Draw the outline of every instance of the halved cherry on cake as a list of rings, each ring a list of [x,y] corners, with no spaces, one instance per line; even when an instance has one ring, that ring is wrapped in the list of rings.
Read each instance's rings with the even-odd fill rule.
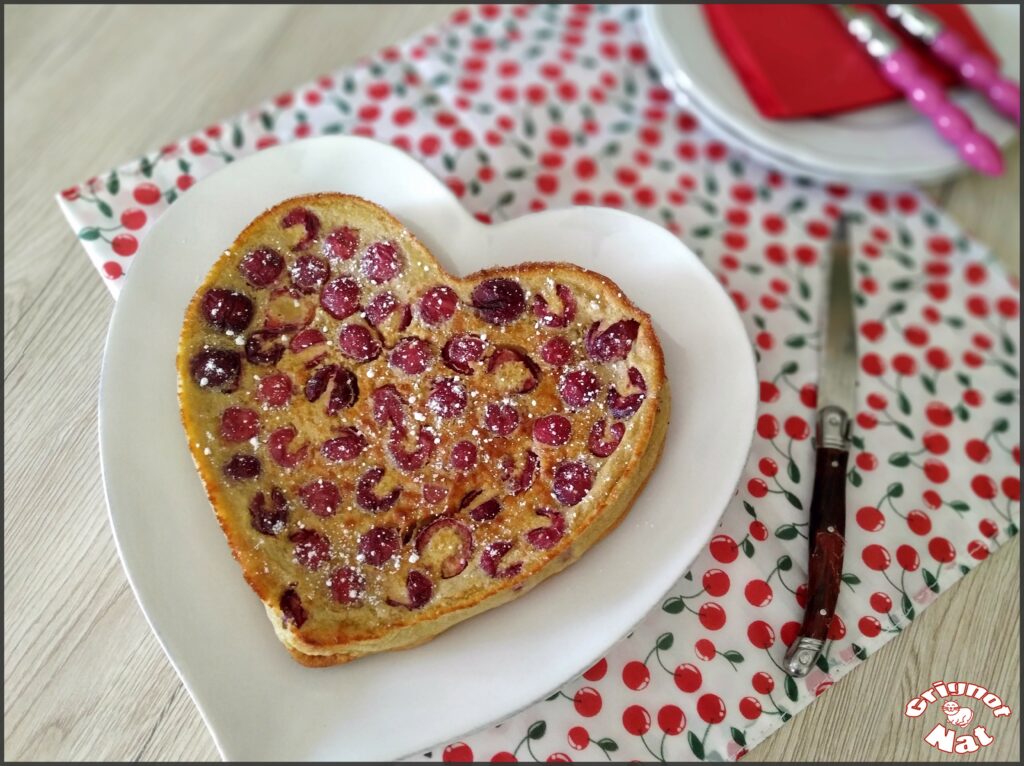
[[[565,519],[563,513],[549,508],[541,508],[534,511],[538,515],[550,519],[550,525],[531,529],[525,536],[530,545],[537,549],[546,550],[558,543],[564,535],[565,529]]]
[[[441,573],[442,578],[447,579],[460,574],[466,567],[473,553],[474,543],[472,530],[465,524],[453,518],[443,517],[432,522],[417,535],[415,543],[416,551],[424,566],[437,566]]]
[[[577,304],[570,288],[563,284],[555,284],[555,292],[562,305],[562,311],[559,313],[550,308],[544,296],[538,293],[534,295],[533,308],[534,314],[544,326],[552,328],[563,328],[567,326],[576,318]]]
[[[520,561],[501,567],[501,563],[514,546],[513,542],[505,540],[500,540],[487,545],[482,552],[480,560],[480,566],[483,571],[492,578],[505,579],[513,577],[522,570],[522,562]]]
[[[283,492],[275,486],[271,491],[271,496],[269,502],[263,492],[259,492],[252,497],[249,506],[249,513],[252,527],[263,535],[275,536],[284,530],[288,521],[289,511],[287,500]]]
[[[498,346],[487,360],[487,372],[496,376],[496,384],[501,391],[523,394],[535,390],[540,380],[540,368],[525,351],[511,346]]]
[[[632,319],[615,321],[603,331],[599,331],[600,323],[595,321],[588,330],[585,340],[586,349],[590,357],[596,361],[607,362],[625,359],[637,337],[639,329],[639,323]]]
[[[339,429],[339,435],[325,441],[321,448],[321,453],[326,460],[331,463],[337,463],[355,460],[367,448],[367,440],[355,426],[346,426]]]
[[[285,229],[301,225],[305,230],[302,238],[294,246],[294,250],[304,250],[315,241],[319,234],[321,223],[315,213],[304,207],[298,207],[290,209],[281,220],[281,226]]]

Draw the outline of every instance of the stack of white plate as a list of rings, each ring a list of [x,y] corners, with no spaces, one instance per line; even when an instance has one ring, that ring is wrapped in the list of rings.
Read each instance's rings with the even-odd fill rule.
[[[965,170],[954,149],[940,138],[929,121],[902,101],[816,119],[770,120],[760,115],[718,45],[699,5],[651,5],[644,9],[644,27],[652,59],[666,84],[724,141],[762,162],[782,170],[818,178],[864,185],[891,185],[937,181]],[[1018,81],[1020,73],[1020,9],[1018,5],[967,5],[967,9],[1000,58],[1004,73]],[[1018,136],[1018,127],[995,111],[979,93],[956,87],[950,97],[972,117],[978,127],[1005,148]]]

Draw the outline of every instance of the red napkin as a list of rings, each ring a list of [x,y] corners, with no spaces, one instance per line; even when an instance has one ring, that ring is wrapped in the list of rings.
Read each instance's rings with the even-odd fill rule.
[[[902,94],[887,83],[879,72],[876,63],[848,33],[833,10],[825,5],[712,5],[703,6],[705,15],[720,46],[761,114],[767,118],[787,119],[827,115],[903,98]],[[960,34],[968,45],[994,62],[998,60],[962,5],[921,5]],[[947,86],[955,84],[958,76],[928,54],[927,47],[905,32],[885,16],[882,7],[858,6],[873,13],[903,38],[927,72]]]

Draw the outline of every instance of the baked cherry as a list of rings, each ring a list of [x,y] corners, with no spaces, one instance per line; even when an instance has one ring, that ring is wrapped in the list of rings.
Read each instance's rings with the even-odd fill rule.
[[[426,324],[433,326],[438,326],[446,322],[453,317],[458,305],[458,296],[449,286],[440,285],[428,289],[421,297],[418,304],[420,318]]]
[[[469,511],[470,517],[475,521],[479,522],[490,521],[497,517],[501,510],[501,505],[497,498],[489,498]]]
[[[289,540],[294,543],[293,556],[298,563],[306,568],[314,571],[331,558],[330,551],[330,542],[325,536],[315,530],[303,528],[297,530],[289,535]]]
[[[356,502],[362,508],[368,511],[376,513],[386,510],[394,505],[401,493],[401,488],[395,487],[387,494],[380,496],[375,493],[375,488],[380,482],[384,475],[384,469],[380,467],[375,467],[366,471],[359,479],[356,486]]]
[[[343,227],[332,231],[324,238],[323,251],[329,258],[343,261],[351,259],[358,249],[359,237],[358,231],[349,227]]]
[[[239,270],[250,285],[260,288],[269,286],[277,280],[284,268],[285,264],[284,258],[276,250],[269,248],[259,248],[249,252],[239,263]]]
[[[292,381],[286,373],[277,373],[261,378],[257,385],[256,398],[268,408],[280,408],[288,403],[292,394]]]
[[[625,433],[625,425],[620,422],[614,422],[607,428],[608,438],[605,438],[606,424],[604,420],[598,420],[592,427],[588,439],[588,447],[592,454],[601,458],[609,457],[619,445]]]
[[[501,569],[498,568],[502,560],[512,549],[514,545],[511,541],[500,540],[487,545],[482,552],[480,560],[480,567],[489,577],[500,579],[508,579],[518,574],[522,568],[522,562],[516,562]]]
[[[442,360],[446,366],[458,372],[468,375],[473,373],[472,363],[480,361],[483,357],[486,346],[486,342],[478,335],[467,333],[451,336],[442,349]]]
[[[347,324],[341,328],[338,341],[341,354],[358,362],[368,362],[378,357],[381,351],[381,345],[370,329],[363,325],[357,324]]]
[[[573,321],[576,315],[577,305],[571,290],[563,284],[557,284],[555,288],[556,294],[562,304],[562,313],[556,313],[549,308],[547,300],[541,294],[535,294],[533,302],[533,312],[543,326],[554,328],[563,328]]]
[[[291,280],[294,286],[303,293],[309,294],[316,293],[328,279],[330,275],[330,266],[326,259],[310,254],[297,257],[290,269]]]
[[[529,490],[534,481],[539,462],[539,456],[531,450],[527,450],[525,454],[522,469],[517,472],[515,459],[511,455],[506,455],[501,459],[499,466],[503,480],[510,494],[516,496],[524,493]]]
[[[389,281],[401,273],[403,266],[403,258],[398,249],[392,242],[376,242],[368,247],[363,256],[360,266],[362,273],[372,282],[379,284]]]
[[[241,333],[247,328],[252,319],[254,310],[252,300],[244,294],[223,288],[212,288],[204,294],[201,303],[201,309],[203,316],[209,324],[222,331],[229,331],[233,333]]]
[[[540,375],[540,370],[537,364],[522,350],[508,346],[498,346],[488,359],[487,366],[487,372],[493,374],[501,374],[508,384],[500,387],[504,390],[508,389],[516,393],[528,393],[538,386]],[[513,370],[501,369],[507,366],[511,366]]]
[[[279,602],[282,613],[283,625],[293,624],[300,629],[308,618],[308,614],[302,605],[301,598],[293,588],[288,588],[283,592]]]
[[[520,421],[520,414],[513,404],[492,402],[486,405],[484,415],[484,422],[488,429],[500,436],[507,436],[511,434],[518,428]]]
[[[260,330],[250,334],[245,343],[245,352],[247,360],[252,364],[261,365],[276,365],[283,356],[285,349],[282,343],[278,341],[279,333],[271,330]]]
[[[267,441],[268,451],[274,462],[285,468],[293,468],[306,458],[308,451],[308,445],[303,445],[294,452],[289,452],[289,446],[296,437],[298,432],[294,426],[289,425],[277,429],[270,434]]]
[[[321,447],[321,454],[329,462],[335,463],[353,460],[363,452],[367,446],[367,439],[353,426],[343,426],[339,431],[339,435],[325,441]]]
[[[312,211],[302,207],[296,207],[287,212],[281,222],[282,229],[300,225],[304,227],[305,233],[302,239],[294,246],[295,250],[304,250],[317,239],[320,229],[320,220]]]
[[[192,378],[200,387],[218,390],[225,393],[234,392],[238,387],[241,370],[241,358],[238,352],[208,347],[204,347],[192,356],[189,367]]]
[[[357,547],[359,553],[365,563],[379,567],[383,565],[398,552],[400,545],[399,535],[394,528],[379,526],[370,529],[360,537]]]
[[[319,478],[300,487],[299,492],[300,500],[306,508],[316,515],[322,517],[328,517],[335,514],[340,504],[341,494],[336,484],[323,478]]]
[[[476,466],[478,454],[478,450],[475,444],[469,441],[460,441],[453,446],[451,452],[450,463],[453,468],[462,471],[467,471]]]
[[[354,373],[340,366],[334,376],[334,386],[330,394],[326,411],[328,415],[333,415],[343,409],[349,408],[357,402],[359,395],[358,379]]]
[[[316,402],[326,391],[328,386],[338,370],[338,365],[332,364],[327,364],[320,367],[309,377],[304,387],[304,395],[308,402]]]
[[[392,366],[409,375],[417,375],[425,371],[433,363],[434,353],[433,345],[429,341],[416,337],[405,337],[396,343],[389,356],[389,361]]]
[[[421,427],[417,437],[417,447],[411,451],[406,450],[404,443],[404,434],[397,430],[393,430],[389,439],[388,448],[392,457],[401,469],[407,471],[415,471],[423,467],[432,456],[437,438],[429,428]]]
[[[567,506],[574,506],[581,502],[591,489],[593,482],[593,471],[584,463],[580,461],[563,461],[554,467],[552,479],[552,493],[558,501]]]
[[[259,476],[261,471],[261,465],[259,459],[253,455],[243,454],[236,454],[223,467],[224,474],[230,478],[236,480],[246,480],[253,479]]]
[[[351,316],[359,308],[360,292],[359,286],[351,277],[340,277],[326,283],[320,294],[320,304],[326,312],[336,319],[341,320]]]
[[[394,385],[389,384],[375,389],[371,395],[373,416],[376,422],[381,425],[391,424],[398,431],[405,433],[405,420],[403,399]]]
[[[327,580],[327,584],[330,589],[332,597],[336,603],[347,605],[358,603],[365,593],[366,585],[366,579],[358,570],[350,566],[343,566],[333,571]]]
[[[571,423],[566,417],[555,414],[542,417],[536,420],[533,427],[533,438],[540,443],[550,446],[562,446],[570,441],[572,428]]]
[[[596,400],[599,392],[600,382],[596,375],[588,369],[577,369],[564,374],[558,382],[558,393],[567,406],[574,409],[580,409],[585,407]]]
[[[311,347],[322,344],[326,342],[326,338],[322,332],[315,328],[307,328],[300,331],[294,335],[289,343],[289,349],[293,352],[299,352]]]
[[[385,322],[388,318],[392,314],[403,305],[391,292],[383,292],[375,295],[367,304],[365,310],[366,317],[369,322],[376,327],[378,327]]]
[[[573,356],[572,347],[568,340],[561,336],[557,336],[548,340],[542,345],[540,353],[541,358],[547,363],[555,367],[562,367],[572,360]]]
[[[616,321],[603,331],[599,331],[600,322],[593,322],[586,335],[585,344],[589,356],[596,361],[607,362],[625,359],[638,335],[639,323],[635,320],[630,319]]]
[[[609,387],[607,398],[607,403],[610,413],[617,419],[625,419],[631,417],[641,406],[646,396],[647,384],[637,367],[630,367],[628,371],[628,377],[633,388],[638,389],[636,393],[623,396],[618,391],[614,385]]]
[[[534,511],[537,515],[548,518],[551,522],[547,526],[531,529],[525,534],[527,542],[535,548],[542,550],[549,549],[559,542],[564,535],[565,529],[564,513],[548,508],[541,508]]]
[[[427,575],[417,570],[410,570],[406,578],[406,601],[399,601],[388,598],[386,602],[392,606],[402,606],[411,610],[422,608],[431,598],[433,594],[433,584]]]
[[[444,419],[449,419],[457,417],[463,413],[468,401],[468,396],[465,388],[461,382],[453,378],[440,378],[434,382],[433,388],[428,398],[428,406],[435,414]]]
[[[257,435],[259,430],[259,416],[255,411],[247,408],[233,406],[225,409],[221,416],[220,435],[225,441],[234,442],[246,441]]]
[[[431,543],[436,538],[443,543],[443,538],[448,537],[448,545],[440,545],[440,550],[448,554],[440,563],[441,578],[446,579],[459,575],[465,568],[474,550],[473,534],[468,526],[458,520],[447,517],[443,517],[434,521],[424,528],[417,536],[415,543],[416,552],[423,559],[430,555]],[[435,543],[435,548],[439,546]]]
[[[267,536],[274,536],[283,531],[287,523],[289,512],[288,503],[282,491],[274,486],[271,492],[271,498],[269,503],[263,492],[257,493],[250,502],[249,509],[251,523],[254,529]]]
[[[480,283],[472,292],[471,301],[479,316],[486,322],[497,325],[507,325],[519,318],[526,308],[525,292],[520,284],[514,280],[506,278],[494,278]]]

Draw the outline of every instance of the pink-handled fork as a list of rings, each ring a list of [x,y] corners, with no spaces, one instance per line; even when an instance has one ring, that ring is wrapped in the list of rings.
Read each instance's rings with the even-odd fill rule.
[[[968,85],[983,94],[996,109],[1020,125],[1020,92],[1018,84],[1002,75],[996,67],[986,58],[973,51],[955,31],[943,25],[941,21],[932,14],[918,6],[906,4],[888,4],[886,8],[887,14],[898,22],[910,34],[920,39],[931,48],[937,57],[957,72]]]
[[[871,15],[860,11],[852,6],[846,4],[834,6],[846,28],[879,63],[882,73],[891,84],[902,92],[911,106],[930,120],[940,135],[957,149],[959,155],[967,164],[988,175],[1000,175],[1003,171],[1003,160],[1000,150],[988,136],[977,129],[969,115],[948,99],[942,86],[922,71],[911,53],[900,45],[896,37]]]

